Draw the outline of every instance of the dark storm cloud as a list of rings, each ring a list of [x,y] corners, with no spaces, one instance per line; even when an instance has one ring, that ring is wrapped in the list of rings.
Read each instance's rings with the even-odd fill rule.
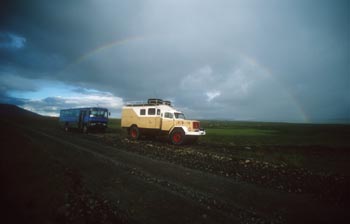
[[[11,104],[17,105],[19,106],[23,106],[25,104],[26,100],[26,99],[19,98],[13,97],[11,97],[7,96],[6,92],[0,90],[0,103]]]
[[[26,41],[26,39],[22,37],[18,36],[14,34],[8,33],[0,33],[0,48],[5,49],[11,50],[14,49],[19,49],[23,48]]]
[[[11,79],[25,80],[38,79],[59,80],[77,87],[76,91],[82,93],[93,89],[114,94],[125,101],[145,99],[149,97],[169,98],[192,117],[259,120],[298,121],[350,121],[350,67],[350,41],[349,16],[350,6],[348,1],[201,1],[197,0],[183,1],[163,1],[159,0],[139,1],[54,1],[35,0],[30,1],[9,1],[2,7],[0,23],[0,71],[2,95],[11,90],[36,89],[32,84],[12,84]],[[40,104],[51,104],[43,100]]]

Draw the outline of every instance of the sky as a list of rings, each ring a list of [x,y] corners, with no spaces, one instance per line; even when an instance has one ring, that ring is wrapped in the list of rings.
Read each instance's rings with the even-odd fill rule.
[[[93,106],[108,107],[114,117],[120,117],[121,109],[125,103],[156,98],[171,100],[174,106],[190,118],[207,119],[309,123],[350,123],[350,1],[335,0],[241,0],[75,0],[48,1],[44,0],[6,0],[0,2],[0,103],[10,103],[44,115],[57,116],[60,109]]]

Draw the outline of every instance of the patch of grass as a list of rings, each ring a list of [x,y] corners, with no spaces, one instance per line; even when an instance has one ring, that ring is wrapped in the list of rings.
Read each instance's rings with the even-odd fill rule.
[[[243,145],[292,145],[303,146],[307,145],[328,146],[350,146],[350,125],[332,125],[310,124],[273,123],[253,122],[217,121],[203,121],[202,126],[206,129],[207,135],[202,138],[204,142]]]
[[[303,153],[303,150],[295,151],[297,150],[269,150],[263,151],[265,150],[259,150],[261,153],[262,151],[260,159],[274,163],[274,162],[283,163],[287,164],[293,167],[303,167],[307,166],[307,162],[308,162],[307,158],[308,156]]]
[[[120,134],[122,130],[121,125],[121,119],[111,118],[110,118],[108,122],[108,127],[107,132],[109,133],[113,133]]]
[[[275,130],[264,130],[260,129],[244,128],[236,128],[228,129],[230,128],[221,129],[215,128],[217,129],[211,128],[206,131],[208,135],[219,136],[263,136],[269,136],[274,134],[278,132]]]
[[[205,145],[210,145],[212,151],[223,151],[219,148],[226,148],[234,157],[242,159],[247,158],[253,158],[274,163],[285,163],[291,166],[308,168],[317,172],[350,173],[345,171],[349,168],[349,155],[350,151],[346,150],[350,147],[350,125],[320,124],[303,124],[281,123],[247,122],[225,121],[202,121],[202,127],[206,129],[207,135],[200,138],[200,142]]]
[[[109,128],[114,129],[121,129],[121,119],[111,118],[109,118],[108,125]]]
[[[206,129],[206,136],[204,136],[200,139],[204,142],[215,143],[221,143],[235,145],[244,145],[259,144],[263,144],[266,139],[277,135],[278,131],[274,130],[264,129],[259,129],[240,127],[242,128],[233,127],[235,128],[221,128],[223,129],[216,128],[212,128]]]

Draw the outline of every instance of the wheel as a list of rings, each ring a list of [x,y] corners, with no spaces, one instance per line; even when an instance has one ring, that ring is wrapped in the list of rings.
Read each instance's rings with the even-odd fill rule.
[[[137,126],[132,126],[130,129],[130,133],[129,133],[131,138],[135,140],[139,139],[140,135],[140,132]]]
[[[172,144],[177,145],[179,145],[183,144],[185,139],[185,135],[183,131],[181,130],[174,130],[171,134],[170,138],[172,143]]]

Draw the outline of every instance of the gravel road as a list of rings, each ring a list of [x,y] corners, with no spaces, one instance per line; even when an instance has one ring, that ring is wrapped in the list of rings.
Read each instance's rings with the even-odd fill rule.
[[[343,204],[337,201],[323,200],[315,196],[306,184],[290,184],[288,179],[300,176],[304,181],[309,180],[321,181],[306,170],[298,170],[288,167],[284,164],[270,164],[250,159],[240,160],[221,153],[210,153],[200,144],[196,146],[175,147],[161,141],[151,141],[145,140],[138,142],[130,141],[122,136],[116,137],[111,134],[94,134],[84,135],[77,133],[66,133],[51,127],[44,128],[29,126],[14,126],[7,124],[9,128],[2,140],[7,149],[17,144],[14,135],[19,137],[22,143],[17,148],[17,153],[26,150],[32,150],[40,154],[47,162],[49,167],[54,165],[62,174],[65,182],[68,178],[68,186],[64,193],[64,200],[54,209],[58,222],[63,220],[67,223],[212,223],[340,223],[349,217]],[[342,191],[347,182],[342,176],[332,176],[320,183],[327,183],[331,180]],[[8,152],[7,157],[13,155]]]

